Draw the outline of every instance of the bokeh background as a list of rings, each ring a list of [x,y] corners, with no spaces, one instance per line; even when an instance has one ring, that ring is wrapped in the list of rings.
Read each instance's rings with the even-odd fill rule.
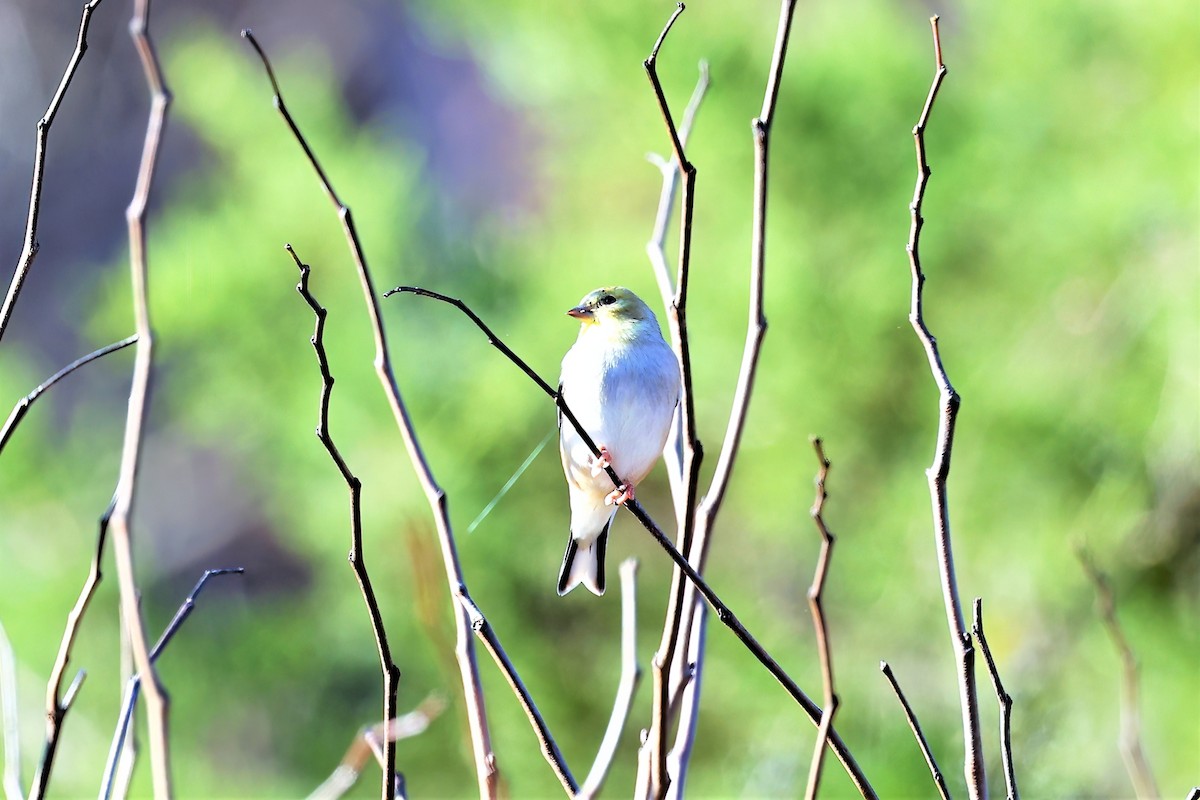
[[[806,438],[820,433],[834,462],[826,518],[839,537],[826,596],[842,705],[837,724],[882,797],[930,797],[931,781],[877,663],[889,659],[920,716],[954,793],[962,794],[961,735],[953,662],[937,577],[924,471],[931,458],[939,408],[924,357],[907,322],[909,275],[904,250],[914,173],[911,130],[933,74],[928,14],[939,12],[949,73],[927,136],[933,174],[926,202],[927,317],[963,401],[949,489],[963,601],[983,596],[989,637],[1012,696],[1018,781],[1027,797],[1131,797],[1117,748],[1119,665],[1072,550],[1086,544],[1116,586],[1121,620],[1142,664],[1144,742],[1165,796],[1181,797],[1200,777],[1200,400],[1200,208],[1200,18],[1186,2],[803,3],[797,13],[773,138],[766,311],[771,323],[741,456],[713,546],[710,581],[802,685],[820,694],[806,595],[819,542],[807,514],[815,465]],[[356,218],[379,287],[413,282],[463,298],[550,380],[575,331],[562,312],[593,287],[618,282],[657,297],[643,248],[651,230],[660,174],[643,156],[669,147],[641,64],[673,3],[262,2],[156,3],[152,25],[175,98],[149,220],[152,305],[159,348],[134,529],[147,626],[159,631],[205,567],[246,566],[246,576],[216,583],[158,665],[173,700],[171,723],[180,795],[194,797],[301,796],[319,784],[381,702],[372,632],[349,566],[347,491],[314,435],[319,380],[287,241],[313,266],[312,288],[330,309],[327,340],[335,377],[331,430],[364,485],[366,553],[401,671],[402,709],[436,692],[451,705],[423,736],[400,743],[397,756],[413,797],[467,797],[475,792],[452,656],[451,610],[427,508],[376,382],[362,300],[335,216],[270,102],[269,85],[237,31],[250,25],[273,56],[289,103]],[[549,447],[475,532],[465,528],[554,424],[553,407],[453,309],[405,296],[383,306],[400,383],[449,504],[470,589],[504,641],[577,774],[587,771],[618,680],[619,597],[553,592],[569,517],[557,458]],[[51,132],[37,261],[0,352],[0,401],[5,408],[65,362],[132,331],[124,224],[148,103],[126,28],[130,4],[106,0],[95,13],[89,51]],[[115,483],[131,356],[127,350],[72,376],[37,405],[0,458],[0,616],[16,650],[25,776],[31,775],[42,735],[44,683],[92,552],[96,524]],[[680,112],[705,58],[714,77],[688,152],[699,170],[690,314],[700,435],[714,461],[730,404],[745,326],[751,195],[750,118],[758,112],[777,16],[774,2],[693,3],[660,55],[660,75]],[[792,797],[803,791],[813,727],[730,635],[713,627],[691,791],[697,797]],[[23,231],[35,128],[73,47],[79,4],[4,0],[0,15],[0,264],[16,265]],[[52,794],[77,797],[95,792],[120,698],[117,595],[109,567],[72,661],[90,675],[67,722]],[[513,798],[559,793],[511,693],[483,662],[497,756]],[[648,664],[660,632],[670,568],[638,526],[621,516],[609,558],[641,557],[641,661]],[[637,732],[649,719],[649,685],[641,692],[607,789],[620,797],[632,788]],[[979,672],[992,788],[1000,788],[994,697]],[[638,492],[659,519],[670,519],[661,469]],[[831,762],[826,796],[852,796],[852,786]],[[354,793],[377,795],[375,772]],[[145,764],[134,792],[150,794]]]

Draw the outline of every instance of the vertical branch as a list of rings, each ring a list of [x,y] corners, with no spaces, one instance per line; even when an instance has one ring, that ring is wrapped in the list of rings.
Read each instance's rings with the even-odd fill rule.
[[[621,734],[625,726],[641,676],[641,669],[637,661],[636,589],[637,559],[629,558],[620,565],[622,609],[621,661],[622,665],[618,689],[608,725],[592,766],[578,794],[579,798],[592,798],[600,791],[613,762]]]
[[[384,685],[384,706],[383,710],[385,751],[382,789],[385,800],[392,796],[396,770],[395,759],[395,737],[389,736],[386,728],[397,715],[397,695],[400,672],[391,653],[383,619],[364,559],[363,548],[361,503],[362,483],[351,471],[333,440],[329,426],[329,408],[334,380],[330,368],[323,337],[327,311],[310,291],[308,284],[311,269],[299,259],[289,243],[286,248],[300,272],[300,280],[296,287],[298,292],[313,311],[316,320],[311,342],[315,352],[322,379],[322,389],[319,402],[317,435],[347,485],[350,495],[351,541],[349,560],[364,599],[377,645]]]
[[[103,0],[92,0],[83,6],[76,47],[45,113],[37,124],[33,176],[22,252],[0,310],[0,340],[2,340],[25,280],[38,253],[37,230],[43,184],[46,150],[51,126],[69,86],[87,49],[87,35],[93,11]]]
[[[145,688],[154,792],[159,799],[172,795],[168,732],[168,698],[151,661],[134,573],[131,523],[153,362],[153,336],[148,304],[145,217],[170,97],[148,29],[150,0],[135,0],[130,32],[141,61],[151,100],[143,150],[134,193],[126,212],[129,234],[134,315],[138,337],[119,476],[110,523],[124,622],[130,639],[133,662],[144,683]]]
[[[813,581],[808,591],[808,599],[813,620],[822,674],[824,702],[806,788],[806,800],[815,800],[820,782],[824,755],[832,722],[839,705],[839,699],[835,692],[832,663],[828,637],[828,630],[823,605],[823,591],[835,538],[828,528],[823,517],[824,504],[827,497],[825,483],[831,464],[824,452],[822,439],[814,437],[812,441],[820,466],[815,482],[816,494],[810,513],[820,535],[822,542]]]
[[[919,241],[924,221],[921,210],[927,183],[931,172],[927,162],[924,135],[932,107],[947,70],[943,62],[937,17],[931,19],[935,58],[935,75],[919,119],[913,130],[917,164],[917,177],[910,209],[911,221],[907,250],[912,276],[910,322],[926,353],[932,375],[938,388],[940,413],[934,462],[926,472],[930,491],[938,560],[945,607],[956,660],[964,736],[964,770],[969,796],[974,800],[987,798],[987,789],[974,667],[974,650],[964,622],[953,559],[947,491],[952,446],[960,397],[951,384],[940,356],[936,340],[930,332],[923,318],[923,293],[925,277],[920,264]]]
[[[3,784],[6,797],[10,800],[22,800],[24,796],[20,762],[19,721],[17,701],[16,664],[11,643],[2,624],[0,624],[0,712],[2,719],[3,752],[4,758]]]
[[[950,796],[943,776],[932,754],[927,740],[915,715],[889,665],[881,660],[880,667],[902,707],[909,725],[916,739],[927,764],[942,800],[950,800]]]
[[[975,598],[973,606],[973,619],[972,632],[980,647],[985,659],[991,681],[998,701],[1000,713],[1001,758],[1005,777],[1006,793],[1006,800],[1019,800],[1012,755],[1011,722],[1013,699],[1004,688],[983,629],[982,598]]]
[[[1099,614],[1116,650],[1122,666],[1119,745],[1123,761],[1139,800],[1160,797],[1157,784],[1142,745],[1139,692],[1139,666],[1132,648],[1117,618],[1115,595],[1108,581],[1095,565],[1086,551],[1081,549],[1076,552],[1083,568],[1094,587]]]
[[[482,797],[495,798],[498,791],[498,774],[495,756],[492,750],[481,683],[468,616],[457,599],[467,592],[450,523],[446,495],[434,478],[399,390],[392,368],[375,288],[349,207],[340,200],[314,153],[287,109],[268,58],[248,28],[241,32],[260,57],[272,87],[274,103],[320,181],[324,192],[337,211],[360,282],[375,344],[374,367],[417,476],[431,509],[437,529],[456,622],[456,648],[475,760],[477,780]]]

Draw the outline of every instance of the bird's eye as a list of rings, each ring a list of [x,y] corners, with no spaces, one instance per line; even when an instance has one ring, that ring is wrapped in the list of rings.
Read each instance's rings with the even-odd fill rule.
[[[598,302],[600,306],[601,305],[610,305],[616,302],[616,298],[612,295],[603,295]]]

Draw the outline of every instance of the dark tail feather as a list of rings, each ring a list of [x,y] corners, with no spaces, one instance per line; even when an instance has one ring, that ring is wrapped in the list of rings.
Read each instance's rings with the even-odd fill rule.
[[[559,596],[565,595],[581,583],[596,595],[602,595],[605,590],[605,562],[607,539],[610,530],[607,523],[597,538],[582,547],[573,537],[569,539],[562,563],[557,589]]]

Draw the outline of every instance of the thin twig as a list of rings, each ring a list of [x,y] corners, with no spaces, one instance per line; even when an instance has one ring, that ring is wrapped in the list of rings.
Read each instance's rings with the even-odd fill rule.
[[[1004,688],[997,668],[985,635],[983,625],[982,598],[974,598],[972,632],[979,645],[986,662],[990,678],[999,704],[1000,716],[1001,758],[1005,777],[1006,791],[1006,800],[1019,800],[1019,793],[1016,782],[1012,753],[1011,722],[1013,699]]]
[[[377,753],[373,744],[384,737],[383,724],[378,723],[362,730],[357,734],[338,766],[329,777],[308,796],[308,800],[337,800],[355,785],[365,766],[374,754],[379,761],[381,768],[385,768],[386,756],[382,747]],[[413,737],[424,732],[432,721],[444,711],[446,704],[444,699],[437,695],[430,695],[416,709],[392,721],[389,733],[394,742]]]
[[[142,681],[140,675],[134,673],[127,682],[119,720],[110,747],[102,784],[101,799],[106,800],[112,793],[118,760],[128,733],[139,695]],[[244,574],[244,567],[207,569],[180,606],[151,651],[150,660],[154,664],[194,609],[197,599],[210,579],[214,577],[231,574]]]
[[[391,653],[383,619],[364,559],[363,548],[361,503],[362,483],[351,471],[333,440],[329,425],[329,409],[334,379],[331,372],[323,338],[327,311],[309,290],[310,267],[302,262],[289,243],[286,249],[300,272],[300,281],[295,288],[312,310],[316,321],[313,335],[310,340],[314,349],[322,379],[316,434],[340,473],[350,492],[351,542],[349,560],[364,599],[377,645],[384,685],[384,721],[396,718],[398,687],[400,672]],[[388,743],[383,785],[386,793],[391,797],[395,773],[394,738],[385,737]]]
[[[578,786],[548,726],[490,624],[477,605],[464,591],[459,596],[459,601],[470,619],[472,628],[498,667],[519,701],[538,739],[542,753],[569,797],[574,797],[578,790]]]
[[[678,471],[682,484],[674,499],[678,526],[678,550],[685,555],[691,553],[700,468],[703,452],[696,435],[692,370],[686,314],[690,269],[696,169],[686,156],[683,141],[675,123],[657,72],[657,56],[668,34],[685,7],[681,1],[666,23],[643,66],[656,97],[672,145],[673,159],[683,177],[680,205],[680,239],[675,294],[667,307],[667,317],[673,346],[681,365],[682,385],[674,445],[680,455]],[[670,725],[670,677],[678,645],[686,582],[676,568],[672,573],[672,581],[660,645],[652,662],[653,693],[651,726],[649,735],[651,792],[654,797],[664,798],[671,781],[666,769],[668,736]]]
[[[1116,614],[1116,599],[1111,585],[1103,573],[1099,570],[1086,550],[1078,547],[1076,554],[1095,591],[1099,614],[1116,650],[1122,666],[1119,746],[1126,769],[1139,800],[1160,797],[1156,781],[1142,745],[1141,732],[1139,667],[1137,659]]]
[[[17,705],[17,685],[15,655],[11,644],[3,625],[0,623],[0,710],[2,721],[4,763],[3,784],[7,800],[23,800],[24,796],[20,765],[19,716]]]
[[[753,229],[750,263],[748,314],[745,343],[729,417],[715,471],[698,509],[695,538],[687,554],[691,562],[703,571],[712,532],[730,482],[746,423],[762,345],[767,329],[764,307],[767,201],[770,133],[790,37],[796,0],[781,0],[775,42],[760,114],[750,122],[755,153],[754,164]],[[705,613],[695,599],[695,591],[689,585],[680,603],[686,616],[681,625],[681,637],[689,639],[690,627],[696,624],[695,615]],[[680,719],[680,734],[693,735],[697,727],[690,720]],[[698,674],[703,672],[702,653],[693,652],[688,655]],[[677,750],[690,752],[690,744],[685,741],[674,745]],[[870,793],[870,787],[855,780],[859,792]],[[681,757],[681,773],[686,773],[688,760]],[[699,703],[688,704],[694,714],[699,711]],[[700,682],[695,682],[691,691],[698,691]]]
[[[750,633],[737,617],[679,552],[635,497],[623,505],[642,525],[695,586],[716,613],[718,618],[774,677],[816,725],[820,722],[821,710]],[[571,423],[594,455],[600,454],[598,447],[559,394],[522,359],[518,356],[461,300],[417,287],[399,286],[385,293],[385,297],[398,293],[409,293],[432,298],[456,307],[470,318],[494,346],[503,353],[554,401],[566,420]],[[864,797],[872,798],[876,796],[857,763],[836,730],[830,730],[830,740],[833,750]],[[609,465],[605,471],[615,485],[621,485],[621,479]]]
[[[137,341],[137,334],[96,350],[78,359],[64,367],[40,384],[15,404],[12,411],[0,430],[0,452],[2,452],[17,426],[37,399],[57,382],[79,368],[99,358],[126,347]]]
[[[620,738],[628,718],[636,691],[641,679],[642,671],[637,660],[636,590],[637,558],[628,558],[620,565],[622,607],[621,670],[618,688],[607,728],[592,766],[577,796],[581,798],[592,798],[600,791],[612,765]]]
[[[831,653],[828,638],[828,628],[823,606],[823,592],[835,538],[828,528],[823,517],[824,504],[827,497],[825,484],[831,464],[824,452],[822,440],[814,436],[812,443],[820,465],[815,481],[816,493],[810,514],[821,537],[822,542],[813,581],[808,591],[808,599],[813,620],[822,675],[824,704],[806,787],[806,800],[815,800],[819,787],[825,750],[828,740],[828,733],[840,702],[835,690]]]
[[[919,242],[924,221],[921,210],[930,171],[926,158],[924,135],[932,107],[947,70],[943,62],[937,15],[930,18],[935,54],[935,75],[917,124],[912,131],[916,150],[917,178],[910,207],[911,223],[907,248],[912,278],[909,320],[926,353],[932,375],[939,391],[939,424],[934,460],[926,472],[930,491],[937,553],[946,614],[956,660],[964,736],[964,773],[970,800],[983,800],[988,797],[974,666],[974,650],[964,620],[953,559],[947,487],[956,420],[961,398],[951,384],[941,359],[936,340],[927,327],[923,315],[923,295],[925,276],[920,265]]]
[[[460,671],[480,793],[484,798],[495,798],[498,791],[498,769],[491,745],[481,681],[468,619],[456,598],[465,585],[450,522],[446,495],[434,478],[399,390],[391,363],[375,288],[349,207],[342,202],[284,102],[269,59],[248,28],[241,32],[259,56],[270,81],[275,105],[320,181],[324,192],[336,209],[360,282],[375,344],[374,367],[418,479],[426,496],[436,525],[456,621],[456,654]],[[386,798],[391,788],[386,782],[382,788]],[[394,743],[389,743],[389,749],[394,750]]]
[[[134,314],[138,336],[119,475],[110,522],[124,624],[127,628],[134,665],[146,686],[146,703],[154,793],[157,798],[170,798],[172,791],[168,730],[169,698],[152,664],[134,571],[131,524],[151,379],[154,343],[148,302],[145,219],[170,98],[148,29],[150,0],[135,0],[130,32],[142,65],[151,100],[144,145],[133,196],[126,210],[129,235]]]
[[[928,743],[917,719],[889,665],[881,660],[880,665],[881,670],[887,679],[902,706],[909,725],[918,743],[942,800],[950,800],[950,796],[943,776],[933,756]]]
[[[46,715],[47,725],[44,745],[30,797],[40,800],[45,794],[54,763],[63,723],[70,707],[63,697],[62,686],[75,641],[83,619],[102,577],[101,567],[110,519],[115,501],[115,496],[99,520],[97,536],[89,572],[75,604],[67,617],[67,621],[47,686],[46,701]]]
[[[37,230],[43,184],[46,152],[50,129],[68,88],[88,47],[87,36],[92,14],[102,0],[92,0],[83,6],[75,49],[45,113],[37,123],[33,175],[23,248],[3,303],[0,307],[0,340],[2,340],[25,280],[37,255],[40,246],[37,240]]]

